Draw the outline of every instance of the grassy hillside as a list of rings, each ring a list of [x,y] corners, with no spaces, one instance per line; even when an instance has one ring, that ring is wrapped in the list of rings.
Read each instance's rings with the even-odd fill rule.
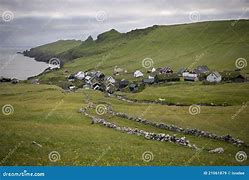
[[[71,40],[60,40],[53,43],[48,44],[44,45],[34,48],[32,48],[28,51],[24,51],[24,55],[30,56],[31,57],[35,57],[37,61],[41,61],[48,62],[50,58],[63,56],[62,55],[63,53],[71,49],[80,45],[81,43],[81,41]]]
[[[203,85],[200,83],[174,83],[161,86],[149,86],[145,88],[142,92],[136,93],[127,93],[119,92],[119,94],[128,97],[129,99],[146,100],[155,101],[159,99],[165,99],[166,102],[173,103],[180,103],[189,105],[198,103],[203,104],[209,103],[218,104],[237,105],[241,105],[245,102],[249,101],[249,83],[239,83],[235,84],[233,83],[229,83],[213,85]]]
[[[14,112],[7,116],[0,112],[0,158],[2,165],[115,165],[249,165],[249,159],[241,163],[235,160],[235,154],[240,150],[244,150],[248,155],[249,151],[246,147],[238,147],[228,143],[205,138],[192,136],[160,129],[104,114],[102,117],[121,126],[125,126],[142,129],[147,131],[175,135],[179,137],[185,136],[190,142],[203,150],[199,152],[188,148],[167,142],[162,142],[147,140],[142,137],[122,133],[102,126],[97,124],[92,124],[90,119],[77,112],[82,107],[86,106],[86,97],[90,98],[95,104],[111,103],[114,110],[124,112],[138,116],[143,116],[156,122],[163,122],[177,125],[184,128],[198,128],[206,131],[210,131],[219,135],[229,134],[239,138],[249,144],[248,133],[248,109],[243,110],[234,120],[230,117],[239,110],[242,106],[216,107],[201,107],[201,113],[198,115],[191,115],[188,111],[188,107],[184,107],[153,105],[124,103],[114,98],[110,98],[103,96],[101,92],[90,90],[80,90],[74,93],[66,93],[61,89],[55,86],[45,85],[39,85],[19,84],[15,85],[7,84],[0,84],[0,90],[1,107],[6,104],[10,104],[14,107]],[[48,154],[52,151],[56,151],[60,153],[61,159],[56,162],[49,161]],[[145,151],[151,151],[155,158],[149,162],[143,161],[142,156]],[[224,154],[211,154],[207,150],[223,146],[225,150]],[[42,145],[41,147],[31,143],[34,141]],[[96,116],[94,109],[91,113]]]
[[[136,30],[126,33],[119,33],[115,30],[111,30],[98,36],[97,40],[88,42],[72,41],[69,46],[64,46],[65,41],[59,41],[53,44],[46,45],[30,50],[39,57],[40,52],[51,54],[64,60],[73,60],[65,65],[65,68],[72,72],[79,70],[86,70],[90,68],[95,68],[109,74],[111,74],[115,65],[125,68],[132,73],[135,69],[146,70],[142,65],[143,58],[152,58],[155,67],[166,66],[171,66],[176,72],[180,67],[193,68],[199,65],[207,65],[210,69],[217,70],[232,70],[236,69],[235,62],[237,58],[241,58],[249,59],[249,53],[248,49],[249,39],[249,20],[240,20],[233,26],[231,25],[233,21],[228,21],[206,22],[180,25],[162,26],[154,26],[146,29]],[[249,72],[248,65],[242,70],[247,73]]]

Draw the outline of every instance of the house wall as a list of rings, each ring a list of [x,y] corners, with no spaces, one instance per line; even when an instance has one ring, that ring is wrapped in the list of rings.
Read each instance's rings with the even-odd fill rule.
[[[212,82],[220,82],[221,80],[221,76],[217,77],[215,75],[211,74],[208,76],[207,77],[207,81]]]

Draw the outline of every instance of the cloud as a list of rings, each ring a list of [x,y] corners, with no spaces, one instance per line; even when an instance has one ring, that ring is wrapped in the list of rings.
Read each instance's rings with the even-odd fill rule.
[[[102,32],[114,28],[122,32],[126,32],[136,28],[142,28],[158,24],[168,24],[187,23],[192,22],[188,15],[195,10],[200,14],[200,21],[224,19],[228,19],[249,18],[249,10],[249,1],[245,0],[232,0],[228,1],[224,0],[203,1],[191,0],[187,1],[181,0],[119,0],[117,1],[109,0],[37,0],[1,0],[0,5],[0,16],[6,11],[11,11],[15,17],[11,22],[4,22],[1,18],[0,25],[0,38],[2,47],[11,46],[26,46],[30,47],[39,45],[61,39],[85,39],[89,34],[95,37]],[[105,16],[103,21],[98,21],[97,17],[99,12],[105,12]]]

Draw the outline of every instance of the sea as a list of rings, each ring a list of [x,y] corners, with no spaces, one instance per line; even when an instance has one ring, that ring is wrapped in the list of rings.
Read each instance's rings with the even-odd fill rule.
[[[22,54],[21,54],[17,52],[21,52],[26,49],[20,48],[0,48],[0,77],[11,78],[15,78],[21,80],[25,80],[29,77],[35,76],[41,73],[47,68],[49,67],[47,63],[35,61],[35,59],[33,58],[27,57]]]

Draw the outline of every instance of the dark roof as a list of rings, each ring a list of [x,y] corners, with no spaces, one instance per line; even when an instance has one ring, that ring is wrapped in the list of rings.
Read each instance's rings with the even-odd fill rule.
[[[197,66],[194,70],[194,72],[196,72],[198,74],[209,72],[209,68],[205,65],[201,66]]]
[[[139,86],[138,85],[133,83],[129,85],[130,88],[134,88]]]
[[[160,82],[161,81],[169,81],[180,80],[180,79],[177,73],[170,73],[166,74],[158,74],[155,76],[156,80]]]
[[[128,86],[129,82],[128,80],[121,80],[119,83],[119,88],[126,88],[124,87]]]
[[[129,85],[129,87],[130,91],[134,92],[138,91],[138,84],[133,83]]]
[[[143,83],[152,84],[156,81],[153,79],[143,79]]]
[[[159,71],[161,73],[173,73],[173,69],[172,71],[171,67],[161,67],[163,68],[158,68],[157,71]]]
[[[68,78],[69,79],[75,79],[75,75],[74,74],[70,74]]]
[[[104,78],[106,76],[101,72],[99,71],[96,73],[96,77],[99,78]]]

